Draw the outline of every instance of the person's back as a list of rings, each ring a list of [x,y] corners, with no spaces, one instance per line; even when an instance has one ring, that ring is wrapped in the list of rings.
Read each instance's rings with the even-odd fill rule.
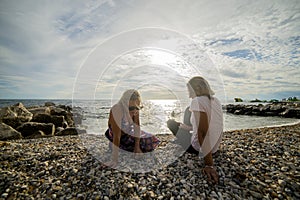
[[[193,98],[191,103],[190,110],[192,112],[191,121],[192,125],[193,123],[193,128],[192,145],[196,150],[200,149],[200,145],[197,138],[198,137],[197,133],[198,129],[198,123],[195,118],[193,111],[199,111],[204,112],[207,114],[209,123],[207,135],[205,136],[209,137],[204,140],[204,143],[205,142],[209,141],[212,149],[212,153],[215,153],[217,151],[221,141],[223,129],[223,115],[222,106],[219,100],[215,97],[211,97],[210,99],[206,96],[198,96],[194,98]]]

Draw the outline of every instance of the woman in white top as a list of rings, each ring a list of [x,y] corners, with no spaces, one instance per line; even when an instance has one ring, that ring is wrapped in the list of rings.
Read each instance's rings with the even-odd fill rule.
[[[200,153],[204,158],[205,167],[204,167],[203,171],[207,176],[209,181],[212,181],[213,183],[217,183],[219,178],[213,163],[213,153],[216,153],[220,145],[222,137],[223,131],[223,116],[222,107],[220,101],[215,97],[213,97],[214,93],[211,89],[208,83],[204,78],[197,76],[190,79],[187,85],[189,93],[189,97],[193,99],[192,100],[189,109],[191,113],[190,122],[191,122],[191,126],[184,124],[175,122],[168,121],[168,126],[176,136],[180,140],[179,143],[183,143],[180,141],[185,141],[189,140],[190,142],[187,148],[187,152],[196,154]],[[177,123],[178,127],[176,130],[176,123]],[[192,134],[188,133],[192,131]],[[176,132],[175,134],[174,129]]]

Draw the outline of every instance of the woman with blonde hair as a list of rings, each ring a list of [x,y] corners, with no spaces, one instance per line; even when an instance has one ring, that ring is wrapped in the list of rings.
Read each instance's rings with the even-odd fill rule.
[[[205,166],[204,165],[203,171],[207,176],[209,181],[216,183],[218,182],[218,175],[214,166],[213,156],[218,150],[222,139],[223,129],[223,114],[222,107],[220,102],[217,98],[213,96],[214,94],[209,84],[203,77],[197,76],[192,78],[188,81],[187,85],[189,96],[192,100],[189,107],[189,114],[186,110],[185,114],[189,116],[190,125],[187,125],[187,123],[180,123],[173,121],[168,121],[168,126],[173,133],[178,139],[180,144],[184,143],[183,146],[188,149],[186,151],[193,154],[199,154],[199,157],[203,157]],[[185,117],[184,116],[186,122],[186,116]]]
[[[116,167],[118,163],[119,152],[119,148],[127,151],[137,153],[137,154],[142,153],[153,151],[159,143],[159,140],[154,136],[149,133],[145,132],[140,129],[140,125],[139,112],[141,108],[141,97],[138,91],[133,89],[131,89],[124,92],[117,104],[113,105],[110,111],[108,123],[108,129],[105,134],[108,139],[111,141],[112,152],[111,161],[105,164],[110,167]]]

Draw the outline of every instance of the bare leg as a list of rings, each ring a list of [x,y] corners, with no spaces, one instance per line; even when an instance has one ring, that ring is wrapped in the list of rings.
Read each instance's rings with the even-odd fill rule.
[[[199,152],[192,147],[191,144],[191,133],[187,130],[186,130],[179,128],[180,124],[180,123],[172,119],[171,119],[167,121],[167,125],[168,127],[175,136],[176,136],[177,140],[176,140],[186,151],[187,152],[194,154],[198,154]],[[191,113],[189,110],[189,108],[188,106],[185,110],[184,117],[184,124],[189,125],[191,125],[190,121]]]

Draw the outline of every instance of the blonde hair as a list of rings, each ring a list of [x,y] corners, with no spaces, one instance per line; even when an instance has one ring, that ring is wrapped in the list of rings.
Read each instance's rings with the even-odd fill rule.
[[[210,87],[209,83],[202,77],[198,76],[195,76],[197,77],[194,77],[189,80],[187,85],[188,85],[190,91],[194,93],[197,96],[206,96],[210,99],[215,94]]]
[[[141,97],[138,91],[133,89],[128,89],[130,90],[125,91],[119,101],[118,104],[121,105],[123,112],[124,117],[131,123],[133,123],[133,122],[130,116],[129,111],[129,101],[133,101],[138,100],[141,102]]]
[[[134,89],[130,89],[126,91],[125,91],[119,101],[119,103],[123,105],[124,106],[128,107],[129,101],[133,100],[137,100],[141,101],[141,97],[138,91]]]

